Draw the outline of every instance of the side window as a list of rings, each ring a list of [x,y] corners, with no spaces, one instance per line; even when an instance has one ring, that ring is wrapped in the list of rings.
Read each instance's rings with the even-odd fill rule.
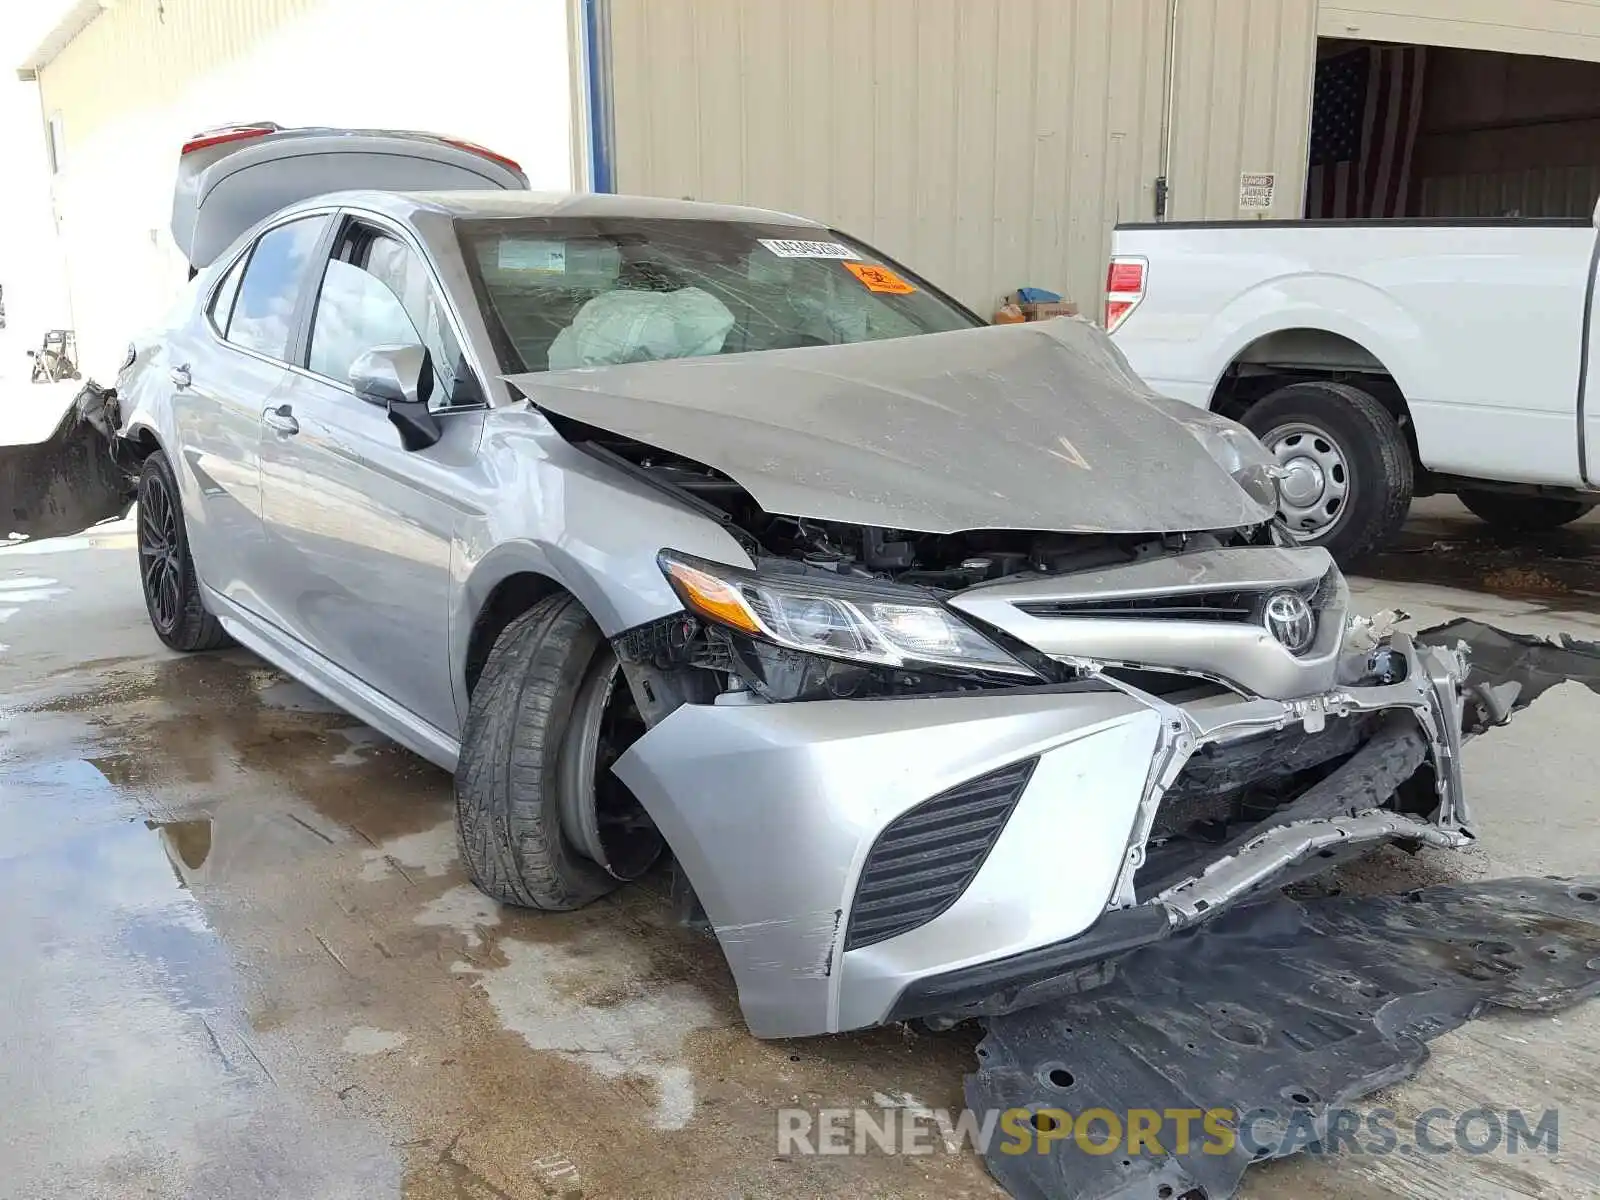
[[[342,383],[348,382],[351,367],[357,357],[372,347],[387,344],[417,344],[422,340],[397,296],[365,269],[336,259],[328,263],[313,320],[308,365],[311,371]]]
[[[356,226],[337,257],[328,263],[313,319],[307,365],[316,374],[347,383],[351,366],[364,351],[386,344],[421,344],[429,349],[436,377],[429,407],[436,409],[464,400],[456,380],[464,370],[460,349],[450,330],[426,267],[414,251],[393,237]]]
[[[308,280],[310,261],[329,218],[318,216],[292,221],[268,231],[258,241],[250,256],[238,288],[226,334],[228,341],[276,359],[286,359],[297,305]]]
[[[209,311],[211,322],[219,334],[226,335],[240,280],[249,254],[241,256],[232,266],[214,294]]]

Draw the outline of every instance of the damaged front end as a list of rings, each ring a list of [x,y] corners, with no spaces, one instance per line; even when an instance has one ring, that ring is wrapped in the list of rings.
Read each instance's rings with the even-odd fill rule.
[[[122,444],[115,435],[121,420],[115,391],[86,381],[48,438],[38,443],[0,446],[0,530],[10,541],[43,539],[70,535],[126,514],[135,495],[135,468],[122,458]]]
[[[715,682],[693,702],[664,710],[614,768],[670,843],[727,955],[750,1029],[759,1036],[812,1035],[913,1018],[941,1021],[1004,1013],[1105,982],[1109,960],[1381,843],[1458,848],[1472,841],[1460,770],[1466,666],[1463,648],[1419,645],[1402,633],[1379,638],[1350,617],[1345,583],[1323,550],[1263,543],[1248,529],[1114,547],[1087,538],[1074,555],[1049,538],[995,569],[1005,538],[990,533],[945,561],[920,542],[899,571],[859,571],[812,553],[735,569],[664,552],[661,565],[688,611],[618,640],[624,668],[645,697],[687,674]],[[863,542],[882,554],[885,531],[868,530]]]
[[[1204,920],[1246,898],[1384,842],[1452,847],[1470,840],[1460,776],[1463,654],[1353,631],[1346,583],[1325,550],[1295,545],[1276,522],[1272,461],[1243,427],[1152,394],[1101,333],[1084,322],[1054,321],[869,342],[510,377],[572,445],[703,513],[737,542],[719,563],[663,549],[658,562],[684,610],[624,633],[614,643],[647,730],[612,767],[659,829],[722,944],[752,1033],[793,1037],[899,1020],[1002,1012],[1103,979],[1105,960]]]

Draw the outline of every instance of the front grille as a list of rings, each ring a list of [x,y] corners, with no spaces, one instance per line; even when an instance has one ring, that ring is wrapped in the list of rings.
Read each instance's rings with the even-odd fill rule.
[[[970,884],[998,838],[1027,783],[1037,760],[1027,759],[974,778],[933,797],[896,818],[882,831],[868,856],[858,884],[845,937],[845,951],[885,940],[927,923],[951,906]]]
[[[1025,602],[1016,605],[1024,612],[1036,617],[1087,617],[1137,619],[1160,618],[1191,620],[1248,621],[1253,618],[1261,599],[1260,593],[1236,591],[1088,600],[1060,600]]]
[[[1099,598],[1070,598],[1019,602],[1015,607],[1032,616],[1044,618],[1087,618],[1143,620],[1156,619],[1261,623],[1267,599],[1276,592],[1290,589],[1290,585],[1169,594]],[[1314,613],[1319,615],[1332,601],[1338,590],[1338,575],[1331,569],[1322,579],[1311,583],[1293,586],[1309,603]]]

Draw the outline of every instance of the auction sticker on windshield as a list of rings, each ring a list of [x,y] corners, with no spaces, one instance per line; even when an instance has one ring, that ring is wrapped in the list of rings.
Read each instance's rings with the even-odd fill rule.
[[[842,265],[872,292],[901,295],[914,293],[917,289],[891,270],[882,266],[858,262],[848,261]]]
[[[787,258],[839,259],[854,258],[860,251],[837,242],[762,238],[757,241],[776,256]]]

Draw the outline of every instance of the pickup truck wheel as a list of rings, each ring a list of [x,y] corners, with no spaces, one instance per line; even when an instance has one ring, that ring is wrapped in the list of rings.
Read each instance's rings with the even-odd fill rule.
[[[1463,490],[1457,496],[1469,510],[1491,526],[1514,532],[1538,532],[1552,530],[1566,525],[1584,516],[1596,506],[1596,502],[1553,497],[1521,495],[1491,491]]]
[[[553,911],[576,910],[642,873],[658,858],[663,842],[643,809],[608,768],[643,728],[610,646],[582,607],[570,595],[559,594],[543,600],[506,627],[490,652],[472,697],[455,780],[458,841],[469,876],[482,891],[504,903]]]
[[[1280,482],[1280,515],[1297,542],[1325,547],[1343,565],[1381,548],[1404,522],[1414,491],[1414,472],[1409,448],[1394,418],[1373,396],[1357,388],[1333,382],[1313,381],[1282,387],[1259,400],[1242,418],[1288,473]]]
[[[165,455],[157,450],[144,460],[137,491],[137,543],[142,589],[151,623],[160,640],[171,649],[187,652],[213,650],[232,643],[215,616],[206,610],[189,548],[177,482]]]

